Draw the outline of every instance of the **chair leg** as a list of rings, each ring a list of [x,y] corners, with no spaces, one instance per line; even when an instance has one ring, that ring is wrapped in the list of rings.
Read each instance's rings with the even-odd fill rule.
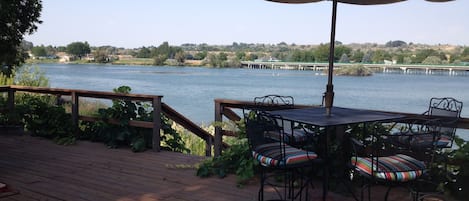
[[[385,194],[385,196],[384,200],[387,201],[388,199],[389,194],[391,190],[392,186],[389,186]]]
[[[261,169],[260,180],[260,186],[258,194],[258,201],[263,201],[264,199],[264,183],[266,178],[265,175],[265,171],[262,167]]]

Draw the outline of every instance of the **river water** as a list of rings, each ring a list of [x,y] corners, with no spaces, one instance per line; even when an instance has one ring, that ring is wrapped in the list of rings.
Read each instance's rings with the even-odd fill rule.
[[[218,69],[198,67],[137,66],[108,65],[48,64],[39,64],[40,69],[44,71],[50,82],[51,87],[103,91],[109,91],[123,85],[131,86],[133,93],[157,95],[163,95],[163,101],[190,119],[199,124],[208,124],[214,121],[214,99],[218,98],[244,100],[251,100],[255,97],[270,94],[276,94],[293,96],[296,104],[320,104],[328,77],[321,72],[315,71],[280,70],[258,69]],[[418,74],[376,73],[372,76],[363,77],[335,76],[333,81],[335,93],[334,106],[418,113],[423,113],[427,109],[429,98],[434,97],[453,97],[466,103],[469,99],[469,76],[430,75]],[[462,116],[469,117],[469,109],[463,109]]]

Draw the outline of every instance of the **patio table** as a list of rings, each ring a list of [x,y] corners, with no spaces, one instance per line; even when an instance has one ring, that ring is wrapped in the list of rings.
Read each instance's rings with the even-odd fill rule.
[[[311,108],[292,109],[269,111],[268,113],[274,116],[290,121],[313,126],[325,128],[326,133],[324,145],[325,145],[324,156],[322,156],[326,162],[327,167],[331,159],[328,155],[328,136],[332,135],[330,128],[335,128],[347,125],[353,124],[375,122],[379,122],[390,121],[400,119],[405,117],[404,115],[388,113],[370,110],[348,108],[336,107],[332,107],[331,115],[326,115],[326,108],[322,107],[309,107]],[[327,197],[329,175],[327,168],[325,168],[325,175],[323,185],[323,200]]]

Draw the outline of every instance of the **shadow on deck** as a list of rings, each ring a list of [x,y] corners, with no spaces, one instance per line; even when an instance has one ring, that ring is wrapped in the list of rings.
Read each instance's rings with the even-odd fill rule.
[[[69,146],[57,145],[48,140],[27,136],[0,134],[0,182],[5,183],[12,189],[17,191],[17,194],[3,197],[0,192],[0,201],[56,200],[99,201],[194,201],[202,200],[219,201],[253,201],[257,199],[257,181],[242,188],[237,188],[235,175],[223,179],[217,178],[198,178],[194,166],[205,157],[194,156],[164,151],[156,153],[151,151],[140,153],[134,153],[127,149],[108,149],[103,144],[83,141],[79,141],[77,145]],[[408,192],[402,191],[391,196],[390,200],[410,200]],[[321,185],[318,183],[312,193],[314,200],[321,200]],[[352,200],[352,198],[330,193],[327,200]],[[377,200],[382,200],[383,193],[374,193]]]

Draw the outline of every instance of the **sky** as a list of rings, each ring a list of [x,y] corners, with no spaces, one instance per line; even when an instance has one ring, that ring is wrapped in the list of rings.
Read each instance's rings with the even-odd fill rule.
[[[234,42],[245,43],[277,44],[281,42],[300,45],[311,45],[329,42],[331,25],[332,5],[330,1],[302,4],[289,4],[275,3],[262,0],[98,0],[43,0],[43,10],[40,18],[43,22],[35,33],[25,36],[25,40],[37,45],[65,46],[73,42],[87,42],[92,46],[102,46],[107,45],[126,48],[136,48],[144,46],[158,46],[165,41],[172,45],[180,45],[185,43],[217,45],[230,45]],[[462,45],[469,45],[469,0],[459,0],[443,3],[433,3],[422,0],[412,0],[393,4],[365,6],[339,3],[337,13],[336,39],[344,44],[368,42],[382,44],[392,40],[433,45],[441,44]]]

